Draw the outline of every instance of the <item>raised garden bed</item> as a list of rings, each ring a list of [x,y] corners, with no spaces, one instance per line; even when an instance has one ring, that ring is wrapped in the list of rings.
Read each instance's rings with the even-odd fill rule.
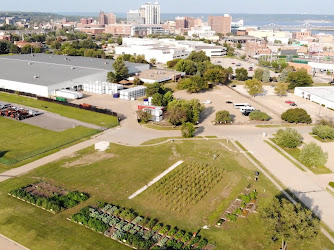
[[[11,196],[19,199],[28,203],[36,206],[53,213],[58,213],[62,211],[75,206],[89,198],[89,194],[77,191],[68,191],[61,188],[45,182],[40,181],[35,183],[16,189],[7,194]]]
[[[135,211],[125,208],[123,208],[110,204],[101,203],[98,207],[86,207],[80,210],[79,213],[73,215],[70,220],[96,231],[102,233],[106,236],[118,241],[132,248],[145,249],[157,249],[165,247],[169,247],[171,249],[180,249],[185,248],[190,249],[194,248],[201,249],[208,245],[208,241],[200,236],[192,233],[181,230],[175,227],[173,228],[169,225],[165,225],[156,219],[145,218],[139,215]],[[124,216],[128,216],[129,214],[133,215],[130,220],[125,220]]]

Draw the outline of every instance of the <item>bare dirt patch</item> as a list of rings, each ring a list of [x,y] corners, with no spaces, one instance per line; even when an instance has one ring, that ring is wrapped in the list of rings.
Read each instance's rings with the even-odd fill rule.
[[[115,155],[111,153],[101,152],[94,152],[94,153],[81,157],[71,162],[67,162],[64,166],[65,167],[76,167],[84,165],[89,165],[95,162],[103,160],[108,159],[115,157]]]

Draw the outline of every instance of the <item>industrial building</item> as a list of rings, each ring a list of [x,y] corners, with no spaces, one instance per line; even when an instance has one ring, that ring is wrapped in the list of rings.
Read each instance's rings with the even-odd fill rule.
[[[301,97],[309,100],[334,110],[334,86],[330,86],[326,87],[296,87],[294,91],[294,94]]]
[[[16,91],[24,92],[46,97],[54,95],[56,90],[64,89],[73,90],[82,90],[83,84],[96,81],[106,81],[107,72],[114,71],[112,64],[115,62],[113,60],[93,58],[83,57],[77,57],[58,55],[36,54],[29,54],[25,55],[1,56],[0,61],[1,74],[0,77],[0,88],[8,89]],[[130,63],[125,62],[131,76],[142,71],[148,70],[151,67],[147,64]]]

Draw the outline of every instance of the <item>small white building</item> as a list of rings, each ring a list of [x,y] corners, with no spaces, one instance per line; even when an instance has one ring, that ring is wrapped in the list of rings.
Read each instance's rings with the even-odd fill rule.
[[[313,62],[308,62],[308,64],[311,68],[312,71],[327,71],[334,72],[334,64],[327,63]]]
[[[309,100],[334,110],[334,86],[330,86],[326,87],[296,87],[294,91],[294,94],[301,97]]]

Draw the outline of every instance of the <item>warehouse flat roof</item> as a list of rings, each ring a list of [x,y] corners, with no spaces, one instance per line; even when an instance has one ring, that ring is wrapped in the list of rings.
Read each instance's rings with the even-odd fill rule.
[[[327,87],[297,87],[297,88],[302,90],[311,94],[322,98],[330,101],[334,103],[334,86],[329,86]]]
[[[29,54],[6,56],[2,56],[1,59],[7,59],[19,61],[25,61],[45,63],[57,65],[70,66],[80,67],[88,69],[93,69],[109,71],[114,71],[112,64],[115,62],[114,60],[97,58],[93,58],[77,56],[53,55],[49,54],[45,54],[39,53],[41,54]],[[147,64],[124,62],[129,70],[129,74],[134,74],[140,72],[144,70],[148,70],[150,66]]]
[[[106,75],[107,71],[103,70],[93,69],[84,68],[66,65],[58,65],[46,63],[34,62],[22,60],[15,60],[9,59],[5,57],[0,57],[0,68],[1,70],[0,79],[19,82],[27,83],[44,86],[51,86],[56,84],[65,82],[70,81],[75,81],[75,79],[79,79],[84,80],[89,76],[89,80],[92,79],[100,80],[102,78],[106,79]],[[33,77],[35,76],[40,76],[37,78]]]

